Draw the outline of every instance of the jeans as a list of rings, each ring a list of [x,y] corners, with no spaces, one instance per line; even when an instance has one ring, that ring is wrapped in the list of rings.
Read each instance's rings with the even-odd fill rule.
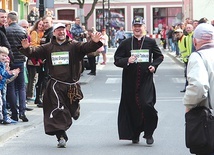
[[[176,55],[179,55],[180,53],[178,45],[178,42],[173,43],[175,44],[175,47]]]
[[[176,51],[174,41],[173,43],[172,38],[170,38],[168,39],[169,43],[170,47],[171,47],[171,51]]]
[[[115,36],[112,36],[111,41],[111,45],[114,49],[116,47],[116,43]]]
[[[7,100],[10,106],[12,114],[11,118],[14,120],[18,121],[18,111],[20,116],[25,114],[26,104],[26,89],[25,85],[24,70],[24,63],[13,63],[11,66],[11,70],[17,68],[21,69],[20,70],[20,72],[15,80],[11,82],[7,85]],[[17,98],[19,102],[19,107],[17,104]]]
[[[28,77],[27,92],[27,97],[31,97],[30,98],[34,97],[35,87],[38,77],[37,75],[36,77],[37,71],[38,73],[37,69],[38,71],[38,66],[35,66],[27,65]]]
[[[3,106],[2,104],[2,108],[3,118],[5,120],[7,120],[7,104],[6,97],[7,85],[6,83],[1,91],[2,97]]]

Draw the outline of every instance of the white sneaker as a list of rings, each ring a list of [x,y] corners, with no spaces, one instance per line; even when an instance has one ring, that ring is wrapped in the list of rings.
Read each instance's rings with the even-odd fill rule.
[[[13,124],[18,122],[14,120],[9,117],[4,121],[8,124]]]
[[[66,142],[64,138],[65,137],[61,137],[57,146],[59,148],[65,148],[66,146]]]

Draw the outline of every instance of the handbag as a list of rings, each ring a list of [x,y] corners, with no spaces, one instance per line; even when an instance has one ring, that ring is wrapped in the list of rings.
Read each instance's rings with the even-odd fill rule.
[[[192,109],[188,112],[185,115],[186,124],[185,133],[186,147],[189,148],[191,153],[200,154],[208,154],[214,152],[214,117],[211,112],[210,109],[204,106],[199,106]]]
[[[209,108],[204,106],[198,106],[194,108],[193,108],[188,112],[185,115],[185,122],[186,120],[185,127],[185,135],[186,147],[189,148],[191,153],[198,154],[209,154],[214,152],[214,117],[211,110],[212,108],[210,101],[210,95],[208,91],[208,98]],[[201,57],[203,61],[204,61],[200,53],[196,51]],[[207,70],[207,67],[204,62],[204,64]]]

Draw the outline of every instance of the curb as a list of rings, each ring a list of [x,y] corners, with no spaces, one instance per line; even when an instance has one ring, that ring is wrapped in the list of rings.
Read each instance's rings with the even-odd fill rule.
[[[182,67],[184,67],[184,65],[183,61],[179,58],[178,58],[173,55],[175,53],[169,52],[167,52],[167,54],[171,59],[177,63]]]
[[[29,122],[24,122],[20,121],[14,124],[2,125],[0,125],[0,144],[2,144],[8,140],[9,139],[13,137],[17,134],[22,131],[24,131],[42,123],[43,123],[43,110],[42,108],[38,108],[33,102],[29,102],[28,106],[29,108],[33,108],[33,111],[26,111],[26,115],[29,120]]]

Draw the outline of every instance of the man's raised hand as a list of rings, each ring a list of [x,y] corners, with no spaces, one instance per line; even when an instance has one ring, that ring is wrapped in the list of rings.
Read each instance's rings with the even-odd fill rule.
[[[99,42],[101,40],[102,34],[100,32],[96,32],[94,35],[93,33],[91,37],[94,42]]]

